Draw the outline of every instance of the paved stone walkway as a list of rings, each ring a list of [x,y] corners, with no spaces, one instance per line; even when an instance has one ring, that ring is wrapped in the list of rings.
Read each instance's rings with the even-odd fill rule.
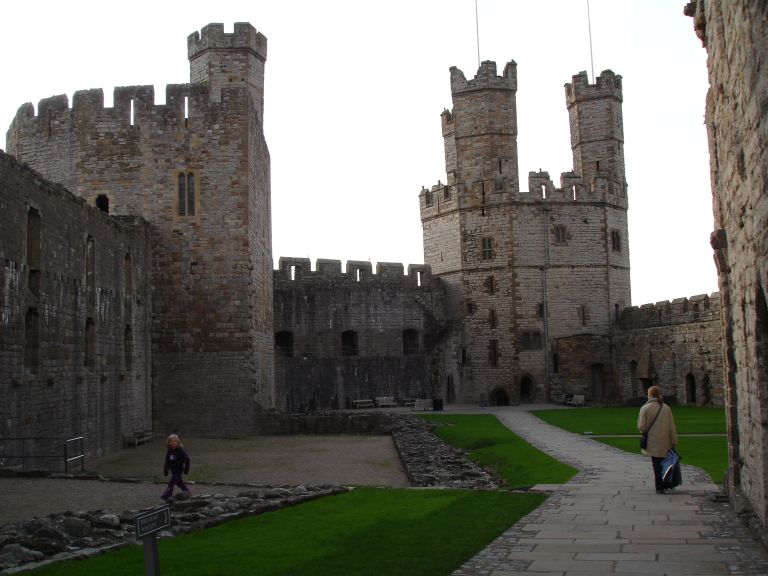
[[[683,485],[667,494],[655,494],[650,458],[624,452],[585,437],[554,428],[527,412],[551,405],[485,409],[484,413],[495,413],[505,425],[539,449],[581,471],[565,485],[537,488],[554,490],[552,497],[455,572],[453,576],[598,576],[604,574],[618,574],[622,576],[741,575],[768,575],[768,553],[752,537],[727,504],[712,502],[711,495],[720,491],[700,469],[683,465]]]

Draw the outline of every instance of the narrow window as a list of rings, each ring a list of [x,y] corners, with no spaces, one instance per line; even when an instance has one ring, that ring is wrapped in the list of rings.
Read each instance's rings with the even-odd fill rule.
[[[553,373],[558,373],[559,371],[559,356],[557,352],[553,352],[552,359]]]
[[[554,233],[555,243],[558,244],[563,245],[567,243],[567,232],[565,226],[561,225],[556,225],[554,228]]]
[[[611,230],[611,240],[612,250],[615,252],[621,252],[622,247],[621,246],[621,236],[619,230]]]
[[[450,188],[449,186],[445,186],[443,189],[444,196],[444,200],[450,200],[451,198],[451,193]]]
[[[126,296],[131,296],[133,293],[133,278],[132,259],[129,253],[125,255],[124,262],[124,290]]]
[[[185,127],[188,126],[189,112],[189,97],[185,95],[184,100],[184,121]]]
[[[694,303],[692,307],[693,313],[693,320],[696,321],[700,320],[700,312],[699,305],[698,303]]]
[[[358,267],[355,271],[355,278],[357,282],[361,282],[360,281],[362,277],[361,269],[359,268]]]
[[[181,172],[178,176],[178,214],[182,216],[186,215],[186,175]]]
[[[600,161],[596,161],[596,172],[600,172]]]
[[[617,322],[620,318],[620,307],[618,303],[615,303],[614,306],[615,319]]]
[[[468,364],[468,358],[467,353],[465,348],[461,348],[461,365],[463,365],[463,366]]]
[[[575,184],[573,185],[572,186],[572,199],[575,200],[577,199],[577,188]]]
[[[581,326],[586,326],[588,318],[587,315],[587,306],[585,305],[581,305],[578,309],[577,314],[578,312],[579,321]]]
[[[491,260],[493,257],[493,253],[492,238],[488,237],[484,237],[481,241],[481,258],[484,260]]]
[[[417,286],[421,286],[422,284],[422,274],[421,270],[416,272]]]
[[[531,348],[537,350],[542,348],[542,343],[541,334],[538,332],[534,332],[531,336]]]
[[[546,198],[547,196],[547,194],[546,185],[542,184],[541,186],[541,190],[542,198]]]
[[[135,123],[135,116],[134,99],[130,99],[130,115],[129,122],[132,127]]]
[[[403,351],[404,355],[408,355],[417,354],[419,351],[419,334],[418,330],[414,329],[407,329],[403,331]]]
[[[358,336],[356,332],[351,330],[342,332],[342,356],[357,356],[359,352],[358,347]]]
[[[531,334],[527,332],[523,332],[521,335],[520,344],[521,349],[523,350],[527,350],[531,349]]]
[[[292,332],[288,331],[278,331],[275,336],[275,342],[279,355],[283,357],[290,358],[294,358],[294,336]]]
[[[492,338],[489,342],[489,363],[491,367],[498,367],[498,359],[499,355],[498,350],[498,340]]]
[[[537,317],[540,318],[544,318],[545,312],[544,302],[537,304]]]
[[[424,192],[425,206],[428,206],[427,207],[432,205],[432,194],[430,190],[425,189]]]
[[[292,265],[291,267],[290,265],[290,278],[293,282],[296,278],[296,266]]]
[[[489,294],[494,294],[496,290],[495,277],[493,276],[488,276],[485,281],[485,285]]]
[[[496,328],[498,324],[497,319],[497,315],[495,310],[491,309],[490,311],[489,309],[489,324],[490,328]]]
[[[96,198],[95,204],[98,209],[103,212],[109,214],[109,199],[107,195],[103,194],[99,194]]]
[[[41,219],[39,211],[34,208],[30,208],[28,212],[27,223],[27,263],[29,272],[28,279],[28,285],[33,294],[39,296],[41,276],[41,246],[42,230]]]
[[[129,372],[132,370],[133,352],[133,338],[132,329],[130,325],[126,325],[124,333],[124,360],[125,370]]]
[[[85,353],[84,362],[84,366],[89,367],[95,367],[95,356],[96,348],[95,337],[96,339],[95,330],[95,325],[93,319],[89,317],[86,320],[85,328],[84,349]]]
[[[469,314],[473,314],[474,312],[474,306],[473,302],[468,300],[467,302],[466,300],[466,305],[467,313]]]
[[[24,365],[32,374],[37,374],[40,363],[40,330],[38,313],[36,308],[29,308],[25,316],[24,349]]]
[[[195,181],[194,174],[188,172],[187,177],[188,188],[187,201],[187,215],[195,215]]]

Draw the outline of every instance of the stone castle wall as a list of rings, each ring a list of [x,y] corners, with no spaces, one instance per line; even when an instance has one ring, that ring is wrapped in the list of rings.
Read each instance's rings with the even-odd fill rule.
[[[116,87],[113,108],[104,108],[102,90],[76,92],[70,109],[65,96],[40,101],[36,116],[30,103],[21,107],[8,132],[9,152],[53,181],[60,182],[90,203],[107,205],[110,214],[142,216],[153,225],[152,297],[155,304],[152,337],[153,347],[154,417],[158,431],[182,430],[208,434],[236,434],[251,431],[255,409],[271,407],[274,401],[272,343],[272,279],[269,156],[262,128],[257,75],[266,56],[266,41],[249,25],[238,25],[234,34],[222,34],[221,25],[211,25],[189,39],[192,74],[197,83],[167,86],[165,105],[155,105],[153,86]],[[207,82],[198,65],[202,57],[218,75]],[[259,61],[244,73],[243,61]]]
[[[0,284],[3,288],[0,297],[0,455],[21,453],[22,443],[11,439],[26,437],[70,438],[84,435],[86,456],[97,457],[122,446],[122,435],[152,428],[151,350],[150,325],[152,303],[149,285],[151,261],[151,237],[149,224],[139,218],[111,218],[57,184],[52,184],[0,151],[0,203],[4,219],[0,231]],[[29,442],[22,445],[27,455],[62,454],[61,442]],[[35,465],[59,468],[62,460],[36,460]],[[7,460],[7,465],[18,465],[21,461]]]
[[[708,54],[709,89],[706,104],[715,230],[710,241],[714,250],[723,305],[727,423],[729,439],[729,474],[727,487],[734,499],[746,499],[764,527],[768,524],[768,438],[765,425],[768,415],[768,267],[768,140],[768,5],[765,1],[737,0],[723,2],[693,0],[685,7],[686,14],[693,17],[694,28]]]
[[[276,387],[278,391],[277,407],[289,413],[352,407],[352,400],[389,395],[401,399],[435,396],[440,380],[438,357],[445,334],[444,291],[427,266],[409,266],[406,277],[402,264],[378,263],[375,275],[369,262],[349,261],[343,273],[339,260],[317,260],[317,271],[311,271],[309,259],[281,258],[274,276],[274,315],[276,338]]]

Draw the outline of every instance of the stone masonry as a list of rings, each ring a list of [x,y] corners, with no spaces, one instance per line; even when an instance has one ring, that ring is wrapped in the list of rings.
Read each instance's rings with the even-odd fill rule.
[[[710,86],[706,101],[706,119],[708,130],[715,229],[710,240],[714,250],[723,305],[725,368],[725,399],[730,450],[728,486],[732,500],[746,502],[753,509],[764,528],[768,523],[768,435],[765,430],[768,417],[768,302],[765,295],[768,288],[768,139],[768,3],[764,1],[736,0],[725,2],[710,0],[695,0],[688,3],[684,12],[693,18],[694,29],[707,51]]]
[[[353,400],[372,397],[421,398],[485,405],[549,400],[564,394],[581,394],[592,404],[635,402],[649,384],[658,383],[681,403],[720,403],[722,386],[717,294],[631,308],[621,77],[606,69],[591,85],[584,71],[565,85],[574,170],[561,174],[557,186],[546,171],[528,172],[528,191],[520,191],[517,146],[516,63],[508,62],[499,76],[494,62],[483,62],[472,80],[455,67],[450,70],[453,107],[441,113],[447,180],[419,193],[425,265],[379,263],[375,272],[369,262],[319,260],[314,271],[306,258],[281,258],[277,271],[272,271],[270,159],[263,133],[266,39],[248,23],[236,23],[232,34],[212,23],[187,38],[191,83],[167,86],[165,105],[155,105],[153,86],[116,87],[113,108],[105,108],[101,89],[76,92],[71,103],[62,95],[21,106],[7,133],[9,156],[3,155],[3,214],[7,206],[11,224],[0,229],[4,290],[0,295],[1,437],[85,434],[87,457],[119,447],[121,436],[149,429],[159,436],[176,429],[188,435],[235,436],[285,428],[279,414],[347,408]]]

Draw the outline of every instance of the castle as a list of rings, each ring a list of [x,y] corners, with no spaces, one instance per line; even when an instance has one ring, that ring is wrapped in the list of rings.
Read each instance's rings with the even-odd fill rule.
[[[621,77],[606,70],[591,84],[583,71],[565,86],[574,165],[556,185],[544,170],[528,174],[528,191],[520,190],[517,147],[516,64],[509,61],[500,76],[494,62],[483,62],[473,79],[451,68],[452,109],[441,113],[447,178],[418,194],[424,241],[424,265],[380,263],[328,260],[282,258],[272,271],[269,152],[262,131],[267,40],[248,23],[236,23],[232,34],[214,23],[189,36],[190,84],[167,86],[165,105],[155,105],[153,86],[116,87],[113,108],[104,108],[102,90],[77,91],[70,106],[64,95],[21,106],[7,133],[8,151],[0,154],[0,202],[6,221],[1,231],[0,356],[0,438],[84,435],[87,455],[98,456],[119,447],[123,437],[144,430],[178,430],[197,435],[234,436],[266,431],[280,414],[350,408],[356,399],[384,396],[482,405],[548,401],[575,394],[594,404],[637,403],[651,384],[661,382],[668,397],[690,404],[723,404],[723,366],[719,295],[703,295],[631,308]]]

